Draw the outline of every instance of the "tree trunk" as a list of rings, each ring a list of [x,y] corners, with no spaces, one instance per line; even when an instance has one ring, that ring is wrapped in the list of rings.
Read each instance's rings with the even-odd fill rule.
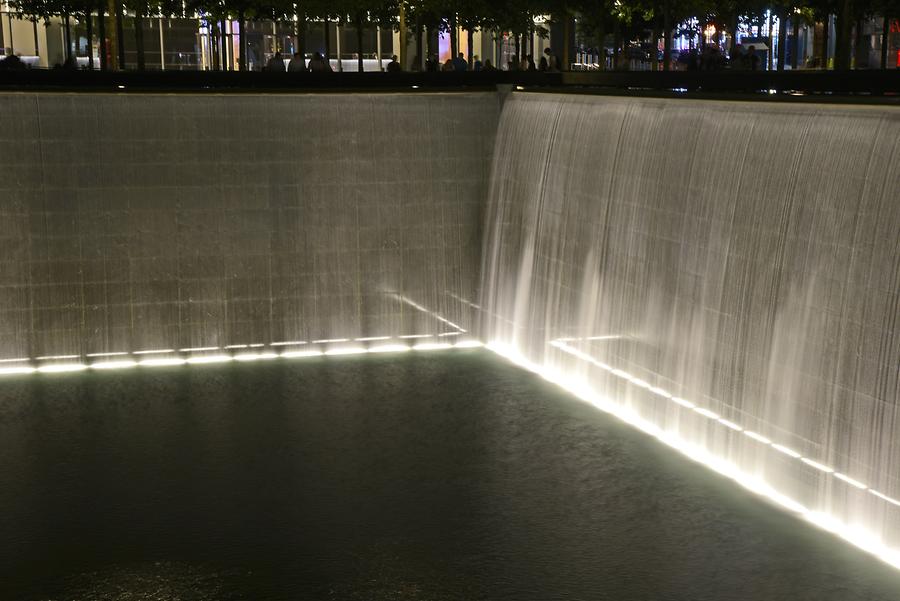
[[[471,29],[467,29],[467,60],[470,70],[474,68],[474,33]]]
[[[514,36],[515,41],[515,45],[516,67],[519,68],[521,61],[521,38],[518,34]]]
[[[799,15],[795,13],[794,17],[792,19],[792,27],[794,39],[794,49],[791,58],[791,64],[792,70],[797,70],[801,64],[801,52],[802,52],[800,39],[800,20]]]
[[[663,62],[663,67],[665,71],[670,71],[672,66],[671,61],[672,31],[670,12],[668,8],[669,3],[667,1],[663,16],[664,53]]]
[[[457,24],[457,18],[456,14],[452,14],[450,21],[450,31],[451,53],[451,57],[455,59],[458,53],[458,41],[457,37],[458,33]]]
[[[888,69],[888,51],[890,36],[890,18],[886,13],[883,17],[882,39],[881,60],[881,69]]]
[[[72,57],[71,28],[70,17],[67,12],[64,16],[64,35],[66,47],[65,52],[65,59],[68,63]]]
[[[98,43],[99,47],[98,52],[100,64],[100,70],[105,72],[108,68],[107,61],[107,45],[106,32],[104,2],[100,1],[98,7]]]
[[[326,64],[330,66],[331,46],[330,21],[326,18],[323,22],[324,44],[324,52],[325,54],[324,59]]]
[[[828,45],[829,37],[830,21],[830,17],[827,17],[823,25],[822,50],[822,56],[823,64],[820,66],[824,69],[828,69]]]
[[[239,34],[239,71],[243,72],[247,70],[246,35],[246,26],[245,13],[241,10],[238,14]]]
[[[738,39],[740,23],[740,16],[735,16],[735,18],[732,27],[732,38],[730,47],[729,52],[730,57],[734,57],[737,52]]]
[[[621,26],[619,20],[616,18],[614,26],[613,36],[614,40],[613,57],[613,69],[615,70],[619,66],[620,49],[622,42]]]
[[[786,19],[787,11],[783,9],[778,15],[779,24],[778,37],[778,42],[777,63],[776,67],[778,71],[784,71],[786,55],[787,35]]]
[[[650,59],[651,67],[651,71],[657,71],[659,63],[658,56],[658,42],[660,37],[658,28],[654,26],[651,35],[653,43],[653,46]]]
[[[125,51],[124,32],[123,13],[121,2],[119,0],[115,0],[115,17],[116,41],[118,61],[118,67],[121,71],[126,69]]]
[[[307,26],[307,14],[305,8],[301,7],[298,7],[297,12],[296,37],[296,47],[295,52],[300,55],[301,59],[305,61],[307,41],[307,36],[306,32]]]
[[[424,68],[424,55],[423,30],[424,28],[422,22],[421,17],[417,16],[416,19],[415,29],[416,55],[415,59],[419,63],[410,68],[415,71],[422,71]]]
[[[364,72],[363,47],[364,38],[363,31],[363,21],[361,16],[357,16],[356,22],[357,52],[358,57],[357,61],[358,65],[358,72]]]
[[[134,19],[135,37],[137,56],[137,69],[140,71],[144,71],[146,67],[145,58],[143,27],[143,16],[141,11],[136,11]]]
[[[85,13],[86,23],[87,53],[88,51],[88,66],[91,71],[94,70],[93,47],[93,19],[91,6],[88,3],[88,7]],[[37,36],[35,36],[35,48],[37,48]]]
[[[599,20],[597,34],[598,63],[598,67],[600,71],[606,70],[606,60],[605,37],[606,33],[605,28],[605,15],[602,15]]]
[[[856,23],[856,31],[854,48],[855,60],[855,69],[868,68],[869,45],[864,43],[863,26],[863,20],[859,19]]]
[[[840,70],[846,70],[850,68],[851,54],[852,25],[851,12],[851,0],[842,0],[836,28],[836,34],[835,69]]]

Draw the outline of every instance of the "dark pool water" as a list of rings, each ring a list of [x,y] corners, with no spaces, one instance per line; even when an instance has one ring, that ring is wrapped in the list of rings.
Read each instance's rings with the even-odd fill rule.
[[[538,379],[480,350],[377,357],[369,356],[88,374],[44,375],[0,381],[0,599],[105,600],[109,599],[592,600],[900,600],[900,573],[744,493],[726,481]]]

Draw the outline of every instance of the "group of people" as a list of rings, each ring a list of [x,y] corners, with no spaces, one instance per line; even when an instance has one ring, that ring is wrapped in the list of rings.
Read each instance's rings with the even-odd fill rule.
[[[308,63],[302,54],[296,52],[287,63],[281,53],[277,51],[267,62],[263,70],[267,72],[282,72],[298,73],[302,72],[321,73],[334,72],[330,62],[319,52],[315,52]],[[469,71],[480,72],[498,71],[489,58],[483,62],[478,55],[473,55],[471,66],[464,53],[460,52],[457,56],[448,59],[441,64],[436,54],[425,60],[424,72],[465,72]],[[554,72],[560,71],[559,59],[551,49],[547,48],[541,57],[539,63],[535,63],[533,55],[529,54],[520,60],[511,59],[506,66],[509,71],[531,71]],[[388,73],[400,72],[404,69],[395,54],[385,68]],[[418,56],[412,60],[412,71],[423,70]]]

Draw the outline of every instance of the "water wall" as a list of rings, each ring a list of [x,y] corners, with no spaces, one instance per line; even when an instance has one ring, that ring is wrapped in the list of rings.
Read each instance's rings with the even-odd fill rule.
[[[616,98],[515,93],[504,105],[497,136],[485,234],[483,309],[485,340],[693,456],[815,521],[881,553],[883,544],[900,548],[900,219],[900,113],[891,108]]]
[[[0,182],[0,360],[93,356],[111,353],[408,335],[435,335],[467,329],[473,310],[454,298],[474,296],[479,277],[482,211],[499,108],[496,94],[362,94],[318,95],[0,94],[0,146],[4,170]]]

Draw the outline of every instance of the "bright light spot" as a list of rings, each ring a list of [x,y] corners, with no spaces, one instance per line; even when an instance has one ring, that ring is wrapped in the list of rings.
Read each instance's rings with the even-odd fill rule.
[[[347,342],[351,341],[347,338],[339,338],[337,339],[322,339],[313,341],[314,344],[322,344],[339,343]]]
[[[430,338],[434,336],[431,334],[413,334],[411,335],[402,335],[397,337],[400,339],[411,339]]]
[[[780,452],[796,459],[802,458],[801,454],[788,448],[778,444],[773,443],[771,447]]]
[[[216,355],[207,355],[190,357],[185,360],[187,364],[203,364],[222,363],[231,361],[232,359],[231,355],[220,354]]]
[[[280,356],[275,353],[243,353],[234,356],[233,359],[240,362],[247,362],[259,360],[270,360],[275,359]]]
[[[421,343],[414,346],[413,350],[421,351],[438,350],[448,349],[453,348],[453,345],[446,343]]]
[[[859,489],[865,489],[868,487],[862,483],[839,472],[835,472],[834,476],[839,479]]]
[[[411,349],[409,346],[396,344],[394,345],[382,345],[370,347],[367,352],[374,353],[380,353],[403,352],[410,351]]]
[[[87,365],[79,363],[71,363],[69,364],[54,364],[41,366],[37,368],[37,371],[43,373],[58,373],[82,371],[88,369]]]
[[[234,344],[230,345],[227,345],[223,348],[228,349],[241,349],[248,348],[249,345],[245,344]]]
[[[721,417],[719,415],[707,409],[699,407],[694,407],[693,410],[699,414],[704,416],[710,419],[717,420]]]
[[[764,444],[771,444],[771,441],[765,437],[752,431],[744,431],[745,435]]]
[[[800,457],[801,461],[814,468],[827,473],[832,473],[835,471],[829,467],[810,459],[805,457]]]
[[[668,399],[672,399],[672,395],[666,391],[662,389],[657,387],[651,386],[648,390],[653,393]]]
[[[744,429],[738,425],[723,418],[718,418],[718,422],[731,429],[740,432]]]
[[[519,85],[517,85],[515,89],[518,91],[523,91],[526,89],[523,86]]]
[[[360,342],[377,341],[389,340],[392,337],[388,336],[377,336],[373,337],[367,337],[357,338],[353,340]]]
[[[150,350],[134,351],[133,354],[137,355],[158,354],[169,353],[173,353],[176,351],[173,349],[158,349],[154,350]]]
[[[438,334],[439,337],[444,337],[459,336],[463,333],[461,332],[446,332]]]
[[[136,361],[127,360],[123,361],[104,361],[90,364],[91,369],[98,370],[121,369],[133,368],[137,365]]]
[[[286,358],[301,358],[317,356],[321,356],[323,353],[318,350],[311,350],[307,351],[290,351],[282,353],[281,357]]]
[[[265,346],[265,344],[263,343],[252,343],[248,345],[246,345],[250,348],[260,348]]]
[[[477,340],[464,340],[457,342],[454,346],[457,348],[479,348],[484,346],[484,344]]]
[[[0,375],[30,374],[36,371],[34,367],[26,366],[19,366],[17,367],[0,368]]]
[[[121,351],[123,352],[111,352],[89,353],[85,355],[88,357],[103,357],[120,356],[124,356],[130,354],[127,352]]]
[[[25,362],[30,360],[27,358],[10,358],[8,359],[0,359],[0,363]]]
[[[309,344],[305,341],[280,341],[278,342],[273,342],[269,345],[274,347],[281,346],[289,346],[302,345]]]
[[[79,355],[55,355],[53,356],[40,356],[36,357],[36,360],[58,360],[71,359],[75,359],[79,358]]]
[[[894,499],[883,494],[873,489],[869,489],[870,493],[883,500],[896,506],[900,507],[900,500]]]
[[[152,367],[173,366],[186,364],[186,360],[179,358],[161,358],[159,359],[146,359],[138,362],[139,366]]]
[[[201,352],[219,350],[220,347],[216,346],[210,346],[208,347],[203,347],[187,348],[179,349],[180,352]]]
[[[367,349],[363,347],[347,347],[343,348],[338,348],[326,350],[324,354],[329,356],[342,355],[346,355],[363,354],[367,352]]]

